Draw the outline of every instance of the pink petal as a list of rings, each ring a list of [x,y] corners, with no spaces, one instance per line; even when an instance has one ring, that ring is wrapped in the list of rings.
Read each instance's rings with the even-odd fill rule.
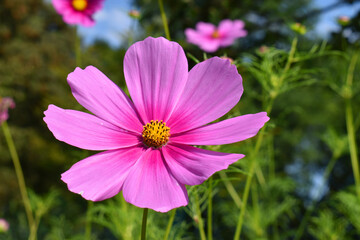
[[[245,25],[243,21],[239,20],[236,20],[232,21],[227,19],[220,22],[218,30],[222,37],[220,45],[224,47],[232,45],[234,41],[238,38],[243,37],[247,35],[247,31],[243,29]]]
[[[213,121],[222,116],[235,106],[239,100],[243,92],[242,79],[239,73],[238,73],[235,65],[231,65],[229,61],[215,57],[196,65],[189,73],[189,80],[188,80],[183,93],[173,113],[167,123],[170,128],[171,135],[172,134],[185,131],[196,128]]]
[[[255,136],[258,132],[264,125],[269,119],[266,112],[261,112],[256,114],[250,114],[237,117],[229,119],[216,123],[205,126],[171,136],[171,141],[173,142],[192,145],[216,145],[227,144],[236,142],[244,140]]]
[[[210,52],[209,53],[217,51],[219,49],[221,42],[221,40],[219,39],[207,39],[203,41],[199,44],[200,49],[201,49],[206,52]]]
[[[218,31],[222,33],[227,33],[227,34],[231,33],[235,30],[237,31],[243,29],[245,25],[245,23],[243,21],[239,20],[234,20],[234,21],[227,19],[223,20],[219,23]]]
[[[187,42],[198,45],[199,44],[200,44],[203,39],[204,41],[204,35],[202,35],[202,34],[198,32],[193,29],[187,28],[185,31],[186,39],[187,37]]]
[[[138,42],[132,45],[126,53],[124,60],[124,72],[127,85],[132,99],[143,121],[146,123],[152,120],[166,120],[176,104],[187,80],[188,72],[188,66],[184,51],[179,44],[167,40],[163,38],[153,38],[149,37],[142,41]]]
[[[80,24],[86,27],[90,27],[94,25],[95,25],[95,21],[92,19],[91,15],[88,15],[83,12],[77,12],[73,10],[63,15],[63,20],[68,24]]]
[[[199,21],[196,25],[196,29],[198,32],[209,36],[213,34],[216,29],[216,26],[210,23],[200,22]]]
[[[68,75],[68,82],[72,90],[73,95],[80,104],[100,118],[101,118],[115,125],[125,129],[139,133],[142,133],[144,123],[141,123],[131,101],[122,90],[109,79],[100,71],[96,68],[92,66],[88,66],[85,70],[78,68],[73,72]]]
[[[178,183],[168,170],[165,164],[162,156],[160,150],[155,150],[148,148],[148,149],[132,168],[127,177],[124,183],[123,190],[123,194],[126,201],[136,206],[143,208],[150,208],[156,211],[162,212],[166,212],[174,208],[187,205],[188,203],[188,199],[186,189],[184,185]]]
[[[144,151],[142,147],[130,147],[132,148],[121,149],[102,152],[87,158],[74,164],[69,170],[62,174],[61,180],[67,183],[69,190],[75,193],[81,194],[84,199],[95,201],[100,201],[114,196],[121,191],[124,181],[133,165],[140,157]]]
[[[180,183],[188,185],[195,185],[200,184],[207,179],[213,174],[218,171],[225,169],[227,169],[229,165],[244,157],[244,154],[233,154],[217,152],[201,149],[190,146],[178,144],[168,144],[167,146],[162,148],[163,155],[170,170],[172,174]]]
[[[44,113],[45,115],[44,120],[50,130],[54,135],[56,139],[77,147],[90,150],[105,150],[121,148],[132,146],[139,144],[139,140],[140,134],[137,135],[129,132],[90,114],[72,110],[65,110],[50,104],[48,108]]]
[[[204,33],[196,32],[195,30],[191,29],[186,29],[185,32],[186,37],[188,42],[199,46],[203,51],[210,52],[215,52],[220,46],[220,39],[215,39],[207,35],[202,34]]]
[[[59,0],[52,0],[52,3],[56,11],[60,14],[62,14],[69,10],[69,9],[73,7],[71,7],[71,3],[69,1]]]

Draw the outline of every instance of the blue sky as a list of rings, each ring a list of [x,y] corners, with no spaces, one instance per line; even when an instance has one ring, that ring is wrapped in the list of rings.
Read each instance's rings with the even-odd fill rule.
[[[338,24],[337,23],[337,18],[341,16],[346,16],[351,17],[353,16],[359,11],[360,7],[360,3],[358,2],[356,3],[351,5],[345,4],[339,7],[320,16],[319,22],[316,27],[316,33],[323,36],[327,36],[330,32],[338,30],[340,28]],[[320,8],[322,8],[330,5],[336,2],[338,2],[338,0],[315,0],[314,5]]]
[[[131,19],[128,15],[128,11],[132,9],[131,0],[105,0],[103,9],[95,14],[96,24],[95,26],[90,28],[80,27],[79,31],[83,38],[85,44],[90,44],[96,39],[106,40],[112,47],[116,47],[120,46],[122,39],[121,35],[127,32],[136,20]],[[339,27],[337,23],[337,18],[344,15],[350,17],[356,14],[356,13],[360,8],[360,2],[352,5],[344,5],[326,13],[321,16],[317,25],[313,33],[326,37],[331,31],[336,31]],[[314,0],[314,5],[320,8],[330,5],[339,0]]]

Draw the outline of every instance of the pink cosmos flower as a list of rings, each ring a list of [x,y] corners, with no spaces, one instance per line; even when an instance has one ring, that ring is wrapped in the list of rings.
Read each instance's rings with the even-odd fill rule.
[[[15,104],[12,98],[7,97],[1,98],[0,96],[0,124],[8,119],[9,115],[8,114],[8,109],[11,108],[15,108]]]
[[[232,45],[234,41],[238,38],[244,37],[247,35],[247,31],[244,28],[244,22],[240,20],[233,20],[225,19],[220,22],[218,27],[210,23],[200,22],[196,23],[196,30],[189,28],[185,30],[185,34],[188,42],[199,46],[203,50],[207,52],[215,52],[218,48],[222,47],[226,47]]]
[[[190,145],[213,145],[234,143],[254,136],[269,118],[265,112],[241,116],[211,124],[207,124],[224,115],[237,104],[243,92],[242,79],[235,66],[228,61],[215,57],[198,64],[189,72],[186,56],[180,45],[162,38],[149,38],[133,44],[126,53],[124,60],[124,73],[131,99],[99,70],[91,65],[84,69],[76,68],[67,78],[73,94],[77,101],[95,115],[73,110],[65,110],[51,104],[45,112],[44,120],[55,137],[59,140],[80,148],[91,150],[106,150],[78,162],[62,175],[62,180],[67,184],[70,191],[80,194],[87,200],[98,201],[113,197],[121,191],[126,201],[141,208],[150,208],[156,211],[165,212],[178,207],[187,205],[188,197],[185,185],[195,185],[200,184],[216,172],[225,168],[245,156],[241,154],[222,153],[197,148]]]
[[[0,233],[5,232],[7,232],[9,228],[9,223],[4,219],[0,218]]]
[[[52,0],[53,5],[55,9],[59,14],[63,16],[64,23],[73,24],[79,24],[87,27],[94,26],[95,22],[92,17],[94,13],[102,8],[102,2],[105,0]]]

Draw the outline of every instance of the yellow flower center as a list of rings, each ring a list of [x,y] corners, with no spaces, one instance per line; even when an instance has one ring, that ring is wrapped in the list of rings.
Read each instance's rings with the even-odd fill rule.
[[[87,0],[72,0],[72,5],[74,9],[78,11],[82,11],[86,9],[88,4]]]
[[[212,35],[212,38],[219,38],[220,36],[219,32],[216,30],[212,33],[211,37]]]
[[[154,148],[158,148],[163,146],[168,142],[170,135],[170,128],[166,126],[166,123],[161,120],[161,121],[155,120],[157,121],[151,120],[151,122],[146,124],[143,128],[142,137],[143,137],[143,141],[146,146]]]

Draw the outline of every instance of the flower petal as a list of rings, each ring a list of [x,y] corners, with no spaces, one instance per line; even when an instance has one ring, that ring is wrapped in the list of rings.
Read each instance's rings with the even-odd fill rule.
[[[221,59],[217,57],[215,57],[198,64],[190,71],[188,80],[183,93],[173,113],[167,123],[170,128],[171,134],[186,131],[203,125],[215,120],[223,115],[236,105],[240,98],[243,92],[242,79],[235,66],[230,64],[228,60]]]
[[[178,144],[168,144],[167,146],[162,148],[163,155],[170,170],[172,174],[180,183],[188,185],[195,185],[200,184],[207,179],[213,174],[218,171],[228,168],[229,165],[244,157],[244,154],[235,154],[216,152],[197,148],[190,146]]]
[[[186,37],[188,42],[199,46],[203,51],[210,52],[215,52],[220,46],[220,39],[216,39],[211,37],[212,36],[205,35],[192,29],[186,29],[185,32]]]
[[[221,21],[218,28],[221,35],[223,36],[221,40],[221,46],[225,47],[228,46],[232,45],[236,38],[244,37],[248,34],[246,30],[244,30],[245,23],[240,20],[236,20],[232,21],[227,19],[222,21]]]
[[[75,193],[81,194],[84,199],[95,201],[100,201],[114,196],[121,191],[125,179],[132,166],[133,166],[143,153],[144,149],[141,147],[132,147],[130,148],[107,151],[96,154],[74,164],[69,170],[62,174],[61,180],[67,183],[69,190]]]
[[[240,20],[236,20],[232,21],[228,19],[224,19],[226,20],[222,20],[219,24],[218,31],[222,33],[230,34],[234,34],[233,33],[241,30],[244,28],[245,24],[244,22]]]
[[[144,124],[140,122],[132,103],[128,96],[115,84],[96,68],[92,66],[88,66],[85,70],[78,68],[73,72],[68,75],[68,82],[72,90],[73,95],[80,104],[100,118],[101,118],[113,124],[122,128],[136,132],[141,133],[143,129],[142,127]]]
[[[67,23],[68,24],[80,24],[86,27],[90,27],[95,25],[95,22],[91,16],[92,15],[87,15],[81,12],[77,12],[73,10],[71,10],[68,12],[63,14],[63,21]]]
[[[199,33],[204,34],[208,36],[211,36],[214,32],[216,30],[216,26],[210,23],[200,22],[199,21],[196,25],[196,29]]]
[[[176,104],[187,80],[188,72],[188,66],[186,57],[184,52],[180,45],[174,42],[171,42],[163,38],[153,38],[149,37],[142,41],[138,42],[132,45],[126,53],[124,60],[124,69],[125,79],[132,99],[143,121],[147,123],[153,120],[166,120]]]
[[[171,136],[171,142],[193,145],[216,145],[227,144],[245,140],[252,137],[256,135],[260,128],[262,128],[269,119],[266,112],[262,112],[255,114],[250,114],[237,117],[229,119],[191,130],[190,131]]]
[[[123,194],[126,201],[136,206],[143,208],[150,208],[156,211],[162,212],[166,212],[174,208],[187,205],[188,203],[187,191],[184,185],[178,183],[168,170],[165,164],[162,156],[160,150],[156,150],[149,148],[148,149],[132,168],[125,181],[123,187]]]
[[[58,140],[63,141],[71,145],[81,148],[91,150],[107,150],[133,146],[139,143],[139,135],[129,132],[90,114],[85,113],[73,110],[66,110],[50,104],[48,108],[44,113],[45,115],[44,120],[47,124],[50,130]]]

